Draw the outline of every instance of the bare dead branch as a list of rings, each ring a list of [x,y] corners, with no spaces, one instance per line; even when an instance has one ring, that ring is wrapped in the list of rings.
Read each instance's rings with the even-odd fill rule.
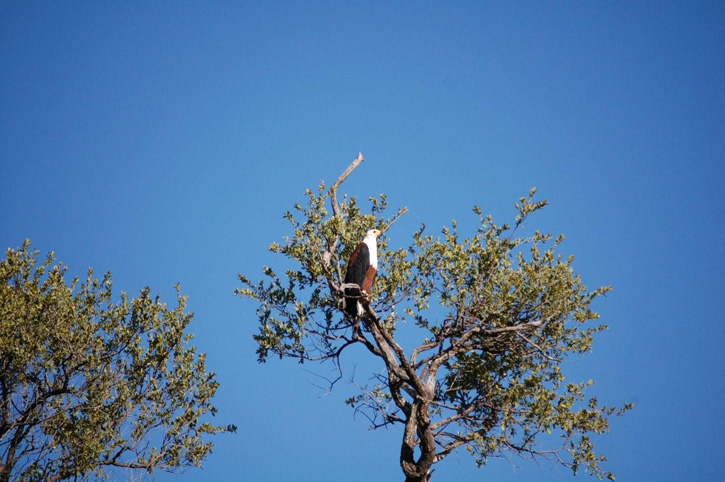
[[[331,194],[331,200],[333,212],[335,216],[340,217],[339,207],[336,195],[337,190],[340,186],[347,178],[358,165],[364,161],[364,157],[361,152],[360,152],[356,158],[346,169],[338,178],[332,186],[330,190]]]

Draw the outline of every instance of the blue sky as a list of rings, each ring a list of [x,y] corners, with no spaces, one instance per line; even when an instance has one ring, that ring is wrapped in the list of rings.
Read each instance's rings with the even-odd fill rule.
[[[725,451],[723,403],[723,256],[725,116],[725,3],[715,2],[344,2],[153,2],[3,2],[0,6],[0,245],[17,247],[28,236],[40,251],[54,250],[74,273],[113,271],[115,287],[133,294],[147,284],[171,302],[176,281],[190,298],[195,340],[221,384],[216,401],[219,423],[236,423],[239,433],[219,437],[203,469],[158,480],[403,480],[398,464],[400,430],[372,431],[342,401],[354,391],[350,384],[322,397],[313,376],[289,360],[257,365],[251,336],[256,330],[254,305],[233,296],[238,272],[260,277],[262,264],[280,264],[265,248],[288,232],[281,214],[323,178],[331,183],[360,150],[367,159],[343,187],[363,199],[384,191],[393,207],[407,206],[411,212],[388,233],[393,246],[404,246],[422,222],[434,231],[456,217],[464,231],[475,223],[474,203],[503,221],[514,217],[513,203],[534,185],[552,205],[527,225],[568,235],[562,250],[577,255],[576,267],[590,288],[610,283],[615,290],[596,306],[611,329],[599,337],[591,354],[570,363],[572,380],[597,379],[594,392],[605,403],[637,402],[636,410],[613,422],[613,433],[597,441],[619,481],[718,480]],[[439,465],[433,480],[572,481],[570,472],[547,463],[496,460],[480,471],[463,450]]]

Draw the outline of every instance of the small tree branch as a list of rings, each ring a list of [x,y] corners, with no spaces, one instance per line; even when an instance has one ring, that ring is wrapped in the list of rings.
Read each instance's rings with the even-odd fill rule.
[[[531,345],[536,348],[543,357],[550,361],[559,362],[562,360],[559,358],[553,357],[549,355],[546,350],[536,343],[531,339],[525,336],[520,330],[515,333],[522,338]]]

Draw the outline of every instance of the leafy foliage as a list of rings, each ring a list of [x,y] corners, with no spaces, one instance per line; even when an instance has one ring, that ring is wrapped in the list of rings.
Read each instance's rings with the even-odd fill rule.
[[[600,478],[614,476],[600,467],[605,458],[594,451],[591,435],[609,431],[608,417],[632,408],[601,406],[584,392],[593,382],[566,384],[561,362],[569,355],[589,352],[595,334],[607,327],[596,323],[599,315],[590,308],[593,300],[609,291],[607,285],[589,292],[573,269],[573,257],[557,253],[564,238],[536,232],[527,238],[518,235],[521,225],[532,214],[546,206],[546,201],[534,201],[535,189],[519,200],[514,225],[498,225],[478,207],[473,208],[480,225],[470,237],[460,237],[455,221],[438,236],[426,234],[425,226],[414,233],[408,248],[389,249],[385,233],[405,210],[385,218],[386,195],[370,199],[372,210],[364,214],[354,197],[336,201],[340,180],[329,190],[322,183],[316,192],[306,190],[307,206],[298,205],[284,216],[292,225],[292,236],[270,246],[271,251],[289,258],[295,267],[280,276],[271,267],[263,267],[267,280],[255,283],[242,274],[239,294],[258,302],[259,333],[255,336],[261,363],[271,354],[306,361],[330,361],[339,367],[340,356],[348,346],[359,344],[385,363],[385,371],[376,375],[378,382],[374,387],[360,387],[360,393],[346,402],[368,416],[374,428],[395,424],[404,425],[401,465],[407,481],[429,481],[433,464],[461,446],[467,449],[481,466],[491,457],[515,454],[525,458],[550,457],[576,472],[581,468]],[[361,320],[347,318],[341,309],[344,262],[368,228],[380,228],[378,276],[366,314]],[[403,322],[420,328],[422,344],[407,353],[394,335]],[[559,441],[553,448],[541,448],[542,434]]]
[[[119,303],[112,302],[112,283],[110,273],[98,281],[90,268],[84,284],[75,278],[68,284],[65,279],[66,267],[55,263],[52,252],[39,264],[37,251],[30,251],[30,241],[17,250],[7,249],[7,258],[0,262],[0,457],[0,480],[42,481],[103,475],[110,466],[148,470],[170,470],[187,466],[199,466],[213,446],[204,437],[236,427],[219,427],[200,420],[205,415],[217,412],[210,402],[218,386],[214,373],[206,372],[205,357],[188,344],[192,336],[185,331],[193,315],[185,311],[186,298],[177,293],[177,307],[170,309],[146,287],[136,298],[130,299],[124,292]]]

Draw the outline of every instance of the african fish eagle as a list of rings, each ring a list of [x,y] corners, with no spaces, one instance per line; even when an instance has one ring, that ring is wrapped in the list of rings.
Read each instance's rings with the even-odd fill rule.
[[[377,243],[376,239],[382,232],[376,229],[368,230],[363,240],[357,246],[351,255],[347,265],[345,277],[345,284],[357,284],[361,289],[347,287],[344,289],[345,297],[343,306],[345,311],[352,317],[361,316],[365,313],[361,300],[365,296],[370,292],[375,277],[378,264],[377,255]]]

